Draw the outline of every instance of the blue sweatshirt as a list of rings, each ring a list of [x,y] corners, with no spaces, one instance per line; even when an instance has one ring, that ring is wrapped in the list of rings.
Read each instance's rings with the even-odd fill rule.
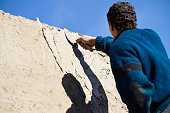
[[[133,29],[131,30],[127,30],[119,34],[119,35],[115,41],[112,37],[104,37],[98,36],[95,43],[96,49],[105,53],[110,57],[111,68],[115,78],[116,84],[117,89],[121,97],[122,101],[126,104],[128,108],[130,113],[141,113],[160,112],[164,110],[170,103],[169,94],[170,96],[170,61],[168,57],[165,49],[162,43],[160,38],[157,33],[150,29]]]

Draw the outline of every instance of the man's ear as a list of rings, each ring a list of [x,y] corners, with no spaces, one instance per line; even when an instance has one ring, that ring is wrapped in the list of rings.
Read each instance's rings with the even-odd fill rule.
[[[109,25],[112,31],[114,31],[114,27],[109,20]]]

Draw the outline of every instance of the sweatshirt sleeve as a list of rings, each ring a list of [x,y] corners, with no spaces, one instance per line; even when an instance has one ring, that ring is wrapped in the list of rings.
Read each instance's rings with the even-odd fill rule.
[[[114,38],[109,36],[105,37],[98,36],[97,35],[95,44],[96,50],[101,51],[107,54],[108,55],[109,55],[110,47],[110,46],[112,43],[114,39]]]
[[[149,113],[150,111],[150,107],[152,98],[151,98],[154,92],[154,84],[148,80],[147,76],[143,73],[141,63],[139,59],[136,51],[134,45],[132,45],[127,41],[124,40],[124,42],[113,44],[111,48],[110,49],[110,60],[112,68],[113,73],[115,77],[116,85],[118,91],[120,95],[123,102],[127,105],[129,112],[130,113]]]

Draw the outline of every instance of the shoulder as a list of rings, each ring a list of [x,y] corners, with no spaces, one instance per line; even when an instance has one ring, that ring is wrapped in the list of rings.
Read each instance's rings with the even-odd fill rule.
[[[143,33],[143,29],[131,29],[133,30],[128,30],[123,32],[114,43],[113,43],[111,48],[112,50],[111,52],[115,53],[113,54],[131,53],[136,56],[137,55],[136,52],[138,50],[137,47],[138,49],[140,44],[141,45],[143,40],[142,37],[143,39],[142,33],[143,35],[142,31]]]
[[[134,42],[129,39],[125,37],[125,38],[121,40],[117,40],[116,42],[112,44],[110,51],[110,55],[108,56],[113,56],[111,57],[116,58],[116,56],[121,57],[136,56],[137,56],[137,51],[136,50],[137,46]]]
[[[154,30],[146,28],[144,29],[135,28],[137,29],[128,30],[124,32],[122,36],[140,36],[141,35],[142,36],[148,34],[156,34],[157,36],[157,34]]]
[[[154,30],[150,29],[131,29],[133,30],[128,30],[123,32],[118,38],[113,45],[116,46],[123,45],[124,48],[124,46],[128,47],[131,46],[135,47],[133,46],[137,46],[140,44],[138,43],[143,44],[146,42],[146,41],[156,39],[154,38],[159,39],[160,39],[158,35]]]
[[[134,42],[135,37],[137,37],[135,35],[137,34],[133,32],[136,32],[133,30],[126,30],[128,31],[124,31],[113,44],[112,46],[114,49],[115,50],[120,51],[129,49],[134,46],[135,43]]]

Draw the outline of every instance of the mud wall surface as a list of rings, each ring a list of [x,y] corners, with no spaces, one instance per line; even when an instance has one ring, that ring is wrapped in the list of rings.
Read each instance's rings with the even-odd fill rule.
[[[50,26],[46,24],[42,24],[38,19],[34,21],[18,16],[14,16],[0,10],[0,113],[123,113],[127,112],[127,108],[122,102],[115,86],[115,82],[110,67],[109,58],[106,54],[96,51],[91,52],[83,49],[80,46],[77,48],[72,47],[65,36],[65,32],[70,41],[74,42],[76,38],[80,37],[79,33],[68,31],[68,30]]]

